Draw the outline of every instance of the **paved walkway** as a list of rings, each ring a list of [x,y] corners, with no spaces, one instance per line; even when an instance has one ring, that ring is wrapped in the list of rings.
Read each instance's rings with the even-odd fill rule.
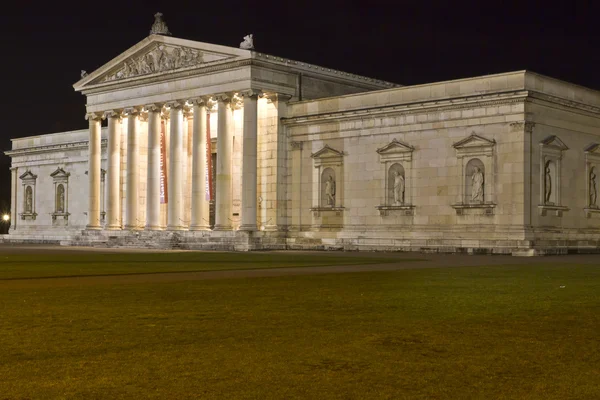
[[[234,270],[143,274],[78,277],[47,278],[19,280],[23,286],[38,285],[43,281],[53,280],[53,286],[89,285],[103,283],[114,283],[117,278],[119,283],[174,282],[192,280],[201,280],[308,275],[373,271],[394,271],[398,270],[466,266],[493,265],[523,265],[540,263],[549,264],[597,264],[600,268],[600,255],[578,255],[531,257],[526,258],[507,256],[444,254],[432,254],[401,252],[386,253],[382,252],[337,252],[336,255],[351,258],[356,255],[363,257],[384,257],[397,259],[397,262],[378,264],[280,268],[248,270]],[[8,254],[39,253],[37,254],[83,252],[113,253],[118,252],[136,252],[140,253],[157,252],[182,252],[178,250],[116,249],[107,249],[34,245],[11,245],[1,244],[0,249],[0,263],[2,255]],[[322,254],[325,252],[301,252],[305,254]]]

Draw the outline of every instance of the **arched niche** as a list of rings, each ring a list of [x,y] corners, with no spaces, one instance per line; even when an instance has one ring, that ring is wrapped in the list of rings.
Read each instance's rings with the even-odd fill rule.
[[[334,168],[328,167],[324,168],[321,174],[321,207],[336,207],[337,185],[335,173]]]
[[[465,169],[464,185],[465,191],[464,195],[465,203],[480,204],[485,203],[486,177],[485,165],[481,159],[477,158],[472,158],[467,163]]]
[[[543,182],[543,197],[545,205],[554,205],[558,204],[557,197],[558,190],[557,169],[557,163],[553,160],[547,160],[544,165]]]
[[[399,206],[405,204],[406,195],[406,175],[405,170],[402,164],[398,163],[394,163],[388,168],[387,178],[388,182],[387,183],[388,190],[387,197],[387,204],[390,205]]]

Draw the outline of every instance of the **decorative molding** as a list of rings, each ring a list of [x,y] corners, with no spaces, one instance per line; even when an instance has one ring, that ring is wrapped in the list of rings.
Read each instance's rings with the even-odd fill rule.
[[[538,205],[539,215],[542,216],[547,216],[549,212],[550,213],[558,217],[562,217],[563,212],[569,211],[570,209],[569,208],[565,206],[553,205]]]
[[[293,141],[292,140],[291,145],[292,150],[302,150],[303,146],[303,142],[299,141]]]
[[[527,133],[532,133],[535,126],[535,122],[525,121],[520,121],[516,122],[510,123],[510,127],[514,129],[513,130],[517,131],[518,130],[522,130]]]
[[[414,216],[414,211],[417,206],[411,205],[401,205],[397,206],[389,205],[380,205],[375,207],[379,212],[380,216],[387,216],[391,214],[399,214],[405,216]]]
[[[569,149],[557,136],[553,135],[546,138],[540,142],[540,145],[548,148],[552,148],[561,151],[567,150]]]
[[[483,148],[492,147],[497,143],[494,139],[491,140],[478,135],[473,132],[470,136],[457,142],[453,144],[453,147],[458,150],[459,149],[471,149],[475,148],[479,149]]]
[[[493,203],[460,203],[458,204],[453,204],[450,206],[456,210],[456,215],[462,215],[475,214],[487,216],[493,216],[497,204]],[[474,210],[481,210],[478,212]]]
[[[332,148],[330,146],[326,144],[322,149],[312,154],[311,153],[311,158],[316,159],[326,159],[341,158],[344,156],[344,152],[339,151]]]
[[[70,175],[70,173],[68,173],[63,169],[59,167],[54,172],[49,175],[56,180],[65,179],[69,177]]]
[[[475,105],[478,107],[483,107],[523,103],[527,97],[527,91],[520,90],[509,93],[503,93],[504,98],[497,95],[490,95],[468,96],[457,98],[429,101],[425,100],[420,102],[389,105],[347,110],[318,114],[305,115],[294,117],[282,118],[282,122],[287,125],[299,125],[308,124],[318,121],[323,121],[343,119],[351,120],[358,119],[363,119],[367,116],[383,116],[391,114],[397,115],[410,114],[414,114],[418,110],[425,112],[433,112],[463,109],[471,109]],[[467,119],[462,117],[456,119]]]
[[[144,110],[148,112],[161,112],[163,107],[163,105],[161,104],[153,103],[144,106]]]
[[[19,178],[24,181],[34,181],[37,179],[37,175],[33,174],[30,170],[27,170],[26,172],[22,174]]]
[[[72,150],[87,149],[88,147],[89,141],[84,141],[74,142],[52,145],[40,146],[18,149],[7,151],[4,154],[10,157],[23,156],[33,154],[48,152],[53,152],[59,150]],[[101,147],[106,148],[108,141],[107,139],[101,139]]]

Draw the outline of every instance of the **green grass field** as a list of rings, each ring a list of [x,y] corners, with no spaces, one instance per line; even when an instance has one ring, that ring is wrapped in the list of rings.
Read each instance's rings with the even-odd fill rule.
[[[365,257],[353,255],[339,255],[339,253],[306,254],[300,253],[291,254],[279,253],[230,253],[208,252],[144,253],[100,253],[75,251],[70,253],[30,254],[0,254],[0,280],[32,278],[142,274],[151,274],[167,272],[186,272],[228,270],[301,267],[314,266],[368,264],[394,262],[394,259],[387,257]]]
[[[525,266],[463,267],[319,275],[123,284],[116,275],[111,283],[79,286],[75,277],[72,285],[54,287],[50,278],[31,288],[25,280],[0,280],[0,399],[117,399],[121,398],[200,399],[600,399],[600,269],[594,265],[538,264]],[[50,267],[58,271],[77,271],[73,265],[55,263]],[[14,276],[2,269],[2,278]],[[297,255],[287,257],[299,263]],[[158,263],[149,265],[160,271]]]

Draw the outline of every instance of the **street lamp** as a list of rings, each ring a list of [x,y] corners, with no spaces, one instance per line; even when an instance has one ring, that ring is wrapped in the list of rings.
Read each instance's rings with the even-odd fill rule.
[[[2,217],[3,222],[8,222],[10,219],[10,215],[8,214],[3,214]]]

